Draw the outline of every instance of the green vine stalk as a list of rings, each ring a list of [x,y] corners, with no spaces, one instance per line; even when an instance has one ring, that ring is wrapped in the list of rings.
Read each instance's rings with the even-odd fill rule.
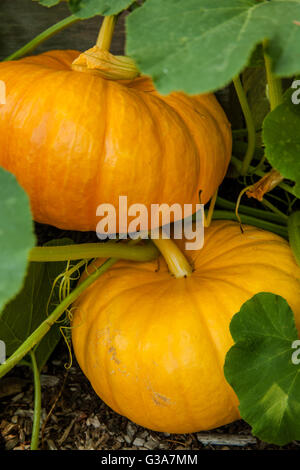
[[[64,19],[59,22],[48,28],[18,50],[3,60],[6,61],[18,59],[30,53],[34,50],[41,44],[45,41],[64,29],[81,20],[74,15],[70,15]]]
[[[286,239],[288,238],[288,232],[287,227],[281,226],[249,215],[241,214],[240,217],[242,223],[255,226],[269,231],[279,235]],[[236,217],[235,213],[231,211],[219,210],[215,210],[213,214],[213,219],[222,220],[231,220],[236,221]]]
[[[111,258],[107,260],[71,292],[40,325],[22,344],[0,367],[0,378],[7,374],[24,356],[30,352],[35,345],[41,341],[41,340],[70,305],[78,298],[81,293],[113,265],[119,260],[115,258]]]
[[[253,117],[248,102],[247,97],[242,84],[239,76],[235,78],[234,77],[233,81],[245,119],[247,127],[248,137],[248,144],[247,149],[240,171],[242,175],[246,175],[247,173],[254,154],[256,142],[256,134]]]
[[[33,424],[31,440],[31,445],[30,450],[38,450],[39,442],[40,423],[41,413],[41,390],[40,375],[36,360],[34,351],[30,351],[30,354],[32,366],[34,381],[34,407]]]
[[[279,214],[261,209],[257,209],[252,207],[239,204],[239,213],[251,216],[255,218],[264,220],[272,222],[276,224],[286,226],[287,221],[287,217],[283,214]],[[235,211],[236,204],[218,196],[217,201],[217,206],[223,209]]]
[[[263,205],[272,211],[276,214],[278,214],[281,218],[287,222],[288,218],[288,216],[281,211],[275,206],[270,202],[264,198],[263,197],[262,201],[261,201]]]
[[[268,91],[271,111],[277,107],[281,103],[283,99],[282,84],[281,80],[275,77],[272,71],[272,62],[269,55],[267,50],[268,48],[268,41],[264,41],[263,44],[264,56],[266,72],[268,85]]]
[[[154,244],[150,240],[139,246],[133,246],[129,243],[126,244],[111,240],[103,243],[92,243],[57,246],[52,246],[34,247],[30,252],[29,257],[29,261],[38,262],[51,262],[98,258],[109,258],[109,257],[125,259],[133,261],[150,261],[158,257],[158,251]]]

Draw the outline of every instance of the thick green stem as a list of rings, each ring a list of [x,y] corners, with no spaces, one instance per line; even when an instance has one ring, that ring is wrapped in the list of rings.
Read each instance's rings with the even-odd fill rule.
[[[246,175],[248,171],[249,166],[251,162],[255,151],[256,137],[256,133],[255,129],[254,122],[252,115],[244,89],[241,82],[240,77],[236,77],[233,81],[240,103],[245,119],[247,127],[248,137],[248,144],[247,149],[241,168],[241,174]]]
[[[71,15],[52,26],[47,29],[33,39],[21,48],[3,60],[5,61],[18,59],[30,53],[37,47],[45,41],[60,31],[71,25],[75,23],[80,20],[75,15]]]
[[[272,62],[270,57],[267,51],[268,46],[268,42],[266,39],[263,43],[264,55],[265,65],[267,77],[269,98],[271,110],[275,109],[278,105],[282,103],[283,98],[282,87],[282,83],[280,79],[274,77],[272,70]]]
[[[286,217],[283,213],[284,216],[271,212],[264,210],[253,208],[249,206],[243,205],[239,205],[239,213],[255,217],[256,218],[269,221],[278,224],[282,225],[286,225]],[[224,209],[235,211],[236,204],[235,203],[219,197],[217,199],[217,206]]]
[[[0,367],[0,378],[10,371],[26,354],[30,352],[35,345],[41,340],[69,306],[78,298],[81,293],[114,264],[119,260],[114,258],[110,258],[91,274],[71,292],[41,324],[22,344]]]
[[[38,450],[39,440],[40,423],[41,411],[41,390],[40,375],[37,364],[35,355],[33,351],[30,351],[31,360],[34,379],[34,407],[33,424],[31,440],[31,450]]]
[[[263,205],[272,211],[276,214],[280,216],[281,218],[287,222],[288,218],[288,216],[281,211],[275,206],[270,202],[264,198],[263,197],[262,201],[261,201]]]
[[[62,246],[54,246],[34,247],[29,254],[29,261],[40,262],[53,262],[83,259],[102,258],[107,258],[111,257],[143,262],[155,259],[158,255],[158,251],[151,241],[146,242],[143,246],[129,246],[129,244],[119,243],[115,241],[109,241],[104,243],[98,243],[78,244]]]
[[[115,26],[117,20],[117,16],[113,15],[109,16],[105,16],[102,22],[96,44],[100,49],[109,51],[111,44],[112,39]]]
[[[269,231],[277,234],[287,239],[288,235],[287,228],[282,226],[277,225],[273,223],[243,214],[240,214],[241,223],[255,226]],[[235,213],[229,211],[215,210],[213,215],[213,219],[222,220],[232,220],[237,221]]]

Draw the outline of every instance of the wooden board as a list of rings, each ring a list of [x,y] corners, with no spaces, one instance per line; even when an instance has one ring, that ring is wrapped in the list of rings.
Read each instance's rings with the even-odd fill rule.
[[[36,1],[28,0],[0,0],[0,60],[14,52],[28,42],[38,34],[71,14],[65,2],[51,8],[42,7]],[[34,53],[38,53],[53,49],[77,49],[81,51],[85,50],[94,45],[102,19],[99,16],[94,18],[79,22],[60,32],[48,40],[37,48]],[[124,13],[119,19],[115,32],[112,44],[111,51],[116,54],[122,54],[124,50],[125,35],[124,30]]]

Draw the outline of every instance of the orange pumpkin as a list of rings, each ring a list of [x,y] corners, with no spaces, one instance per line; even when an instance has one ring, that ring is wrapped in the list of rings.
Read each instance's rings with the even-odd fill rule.
[[[0,106],[0,165],[13,173],[30,197],[33,214],[36,221],[56,226],[62,229],[83,230],[95,230],[99,218],[96,214],[97,205],[108,202],[118,208],[118,195],[128,196],[128,205],[136,203],[145,204],[150,213],[150,203],[164,203],[195,204],[199,202],[199,191],[201,191],[201,202],[206,204],[220,184],[226,172],[231,153],[231,132],[229,123],[222,109],[213,95],[188,96],[180,91],[164,97],[156,92],[149,77],[141,77],[128,81],[107,80],[96,74],[74,71],[71,67],[72,61],[79,55],[78,51],[53,51],[42,54],[0,64],[0,79],[6,83],[7,104]]]
[[[141,264],[124,261],[117,263],[82,294],[74,305],[74,318],[72,332],[73,345],[78,362],[98,395],[114,410],[142,426],[158,431],[184,433],[211,429],[231,422],[239,418],[238,399],[224,377],[223,370],[225,355],[233,343],[229,330],[229,324],[233,315],[238,312],[243,303],[257,293],[262,291],[275,293],[286,298],[294,312],[297,327],[300,332],[300,269],[295,262],[289,244],[277,235],[247,225],[243,233],[236,222],[215,221],[206,231],[204,248],[197,251],[187,251],[186,255],[194,267],[193,273],[187,278],[177,279],[170,276],[165,261],[161,258],[158,266],[157,261]],[[183,242],[175,241],[181,247]]]

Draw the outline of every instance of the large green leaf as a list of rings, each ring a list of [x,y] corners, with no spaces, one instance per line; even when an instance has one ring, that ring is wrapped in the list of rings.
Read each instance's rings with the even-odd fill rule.
[[[13,175],[0,167],[0,311],[8,301],[18,293],[22,286],[26,272],[28,256],[29,252],[35,244],[35,237],[33,231],[33,224],[30,209],[29,200],[25,192],[19,185]]]
[[[49,305],[48,304],[52,290],[53,281],[66,268],[66,262],[32,262],[30,264],[23,288],[17,296],[10,302],[6,306],[0,314],[0,337],[5,343],[7,356],[11,355],[24,341],[47,317],[59,303],[58,294],[58,285],[53,291]],[[45,363],[61,337],[58,323],[52,327],[39,344],[36,350],[36,358],[40,370]],[[46,245],[61,245],[73,243],[69,238],[57,241],[52,241]]]
[[[240,312],[233,317],[230,326],[232,336],[236,344],[227,353],[224,369],[226,378],[235,391],[240,401],[239,407],[242,418],[251,425],[253,434],[267,442],[282,445],[300,438],[300,344],[292,310],[283,298],[269,293],[261,293],[256,295],[242,306]]]
[[[57,5],[62,0],[33,0],[35,1],[39,1],[37,2],[43,6],[50,7]]]
[[[300,106],[293,103],[291,99],[291,92],[288,92],[285,97],[285,101],[266,116],[263,126],[263,139],[265,146],[265,153],[267,158],[273,167],[279,171],[284,177],[296,182],[295,191],[295,195],[300,196],[300,140],[299,136],[300,124]]]
[[[105,15],[105,16],[118,14],[118,13],[127,8],[132,4],[134,0],[70,0],[69,5],[72,12],[78,17],[82,19],[86,19],[92,17],[96,15]]]
[[[183,90],[189,93],[198,93],[216,90],[224,86],[246,66],[256,46],[265,39],[269,39],[269,50],[274,66],[274,71],[281,76],[291,75],[300,72],[299,44],[300,40],[300,26],[294,22],[300,19],[300,0],[274,0],[270,2],[251,0],[166,0],[148,0],[143,6],[132,13],[127,19],[127,54],[135,59],[141,71],[152,76],[160,93],[168,93],[174,90]]]
[[[300,211],[296,211],[290,215],[288,219],[288,234],[290,246],[294,255],[295,259],[300,267]]]
[[[85,19],[90,18],[97,15],[104,15],[104,16],[117,14],[129,7],[135,0],[68,0],[70,10],[76,16],[81,19]],[[42,6],[51,7],[57,5],[61,0],[33,0],[39,2]]]

